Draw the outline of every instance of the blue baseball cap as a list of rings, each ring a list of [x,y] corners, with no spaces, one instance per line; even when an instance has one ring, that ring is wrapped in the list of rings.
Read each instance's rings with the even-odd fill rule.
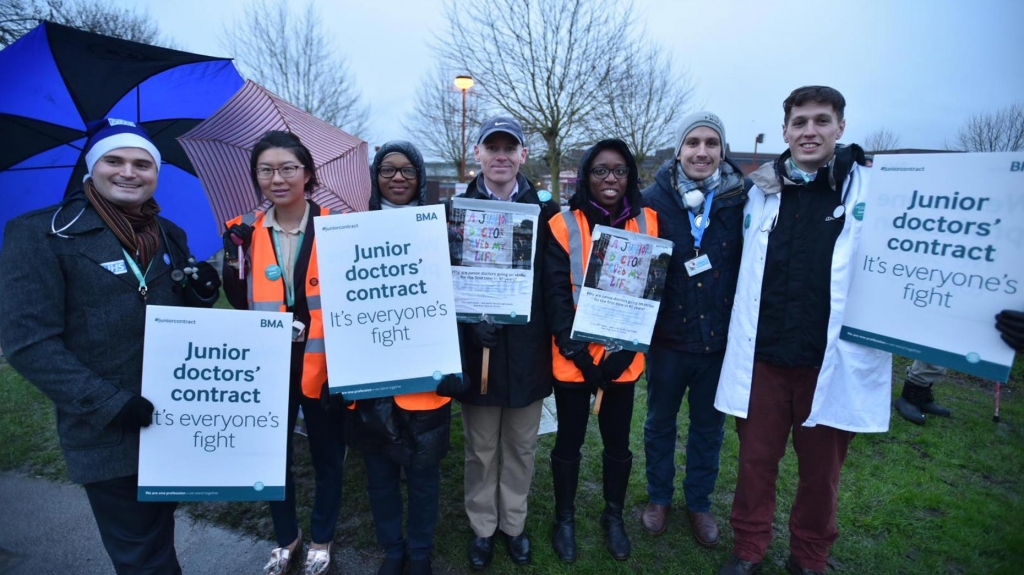
[[[520,145],[525,145],[525,138],[522,127],[519,122],[513,118],[506,116],[497,116],[484,122],[480,128],[478,137],[477,144],[483,143],[486,138],[497,132],[504,132],[510,134],[518,141]]]

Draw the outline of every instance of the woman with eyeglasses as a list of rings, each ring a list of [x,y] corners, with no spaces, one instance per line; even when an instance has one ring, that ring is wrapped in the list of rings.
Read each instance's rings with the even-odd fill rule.
[[[440,462],[448,452],[451,414],[450,398],[465,391],[467,386],[461,378],[451,374],[442,378],[435,391],[357,401],[350,419],[349,443],[362,451],[367,475],[367,487],[378,543],[387,553],[378,575],[428,575],[432,572],[431,555],[438,516],[440,484]],[[380,147],[370,168],[371,180],[370,211],[420,206],[426,203],[426,176],[422,155],[410,142],[391,140]],[[403,536],[403,499],[400,488],[403,471],[408,491],[407,530]]]
[[[305,421],[310,454],[316,478],[310,529],[311,545],[306,556],[305,571],[306,575],[322,575],[331,566],[331,547],[340,510],[342,494],[345,410],[340,395],[328,395],[326,358],[323,346],[324,338],[313,217],[332,213],[316,204],[308,197],[318,185],[312,155],[295,134],[270,130],[257,142],[251,154],[251,176],[258,200],[270,205],[227,221],[224,236],[225,260],[223,277],[227,299],[237,309],[291,312],[294,317],[287,430],[286,499],[269,503],[278,546],[273,551],[264,571],[270,575],[286,573],[297,563],[302,544],[302,535],[297,521],[294,477],[291,471],[293,431],[300,405]]]
[[[591,257],[591,236],[594,226],[598,224],[653,236],[658,236],[658,221],[655,211],[642,207],[637,164],[627,145],[617,138],[598,142],[584,154],[578,171],[577,188],[569,203],[570,209],[549,220],[552,236],[546,247],[544,283],[546,308],[553,335],[554,393],[557,407],[558,427],[554,448],[550,454],[555,496],[555,514],[552,541],[555,552],[562,561],[573,562],[577,555],[575,536],[574,501],[578,484],[582,447],[589,415],[591,394],[603,389],[603,398],[598,419],[603,445],[603,490],[605,505],[601,520],[610,553],[617,560],[627,560],[632,549],[623,524],[623,510],[632,462],[629,439],[634,399],[634,386],[644,370],[644,354],[623,350],[609,353],[602,344],[574,341],[570,336],[575,315],[574,290],[583,284],[583,278],[574,276],[573,269],[586,271]]]

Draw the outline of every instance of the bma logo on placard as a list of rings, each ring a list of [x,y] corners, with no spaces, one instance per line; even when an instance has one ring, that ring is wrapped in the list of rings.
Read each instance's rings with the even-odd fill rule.
[[[437,220],[437,215],[433,212],[429,213],[416,213],[416,222],[422,221],[433,220]]]
[[[1011,162],[1010,172],[1024,172],[1024,161],[1019,162]]]
[[[277,328],[279,329],[284,327],[282,320],[268,319],[260,319],[260,328]]]

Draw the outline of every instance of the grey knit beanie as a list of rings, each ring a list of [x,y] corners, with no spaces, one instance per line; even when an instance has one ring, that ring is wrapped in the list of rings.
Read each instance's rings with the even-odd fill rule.
[[[676,155],[678,155],[687,134],[694,129],[698,127],[709,127],[717,132],[721,141],[721,152],[723,160],[725,156],[726,141],[724,124],[717,115],[708,111],[699,111],[686,116],[681,123],[682,127],[676,149]]]

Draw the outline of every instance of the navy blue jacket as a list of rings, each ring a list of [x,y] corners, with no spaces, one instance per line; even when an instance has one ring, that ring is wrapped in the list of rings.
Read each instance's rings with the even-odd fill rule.
[[[653,337],[652,344],[690,353],[716,353],[725,349],[732,305],[738,278],[742,246],[742,221],[746,195],[741,168],[727,159],[721,163],[722,184],[713,201],[711,219],[702,239],[701,253],[709,256],[712,269],[692,277],[687,274],[683,264],[695,256],[694,243],[687,209],[674,185],[677,162],[672,159],[659,169],[654,183],[642,192],[644,205],[658,212],[659,237],[672,240],[674,247],[667,274],[665,288]]]

